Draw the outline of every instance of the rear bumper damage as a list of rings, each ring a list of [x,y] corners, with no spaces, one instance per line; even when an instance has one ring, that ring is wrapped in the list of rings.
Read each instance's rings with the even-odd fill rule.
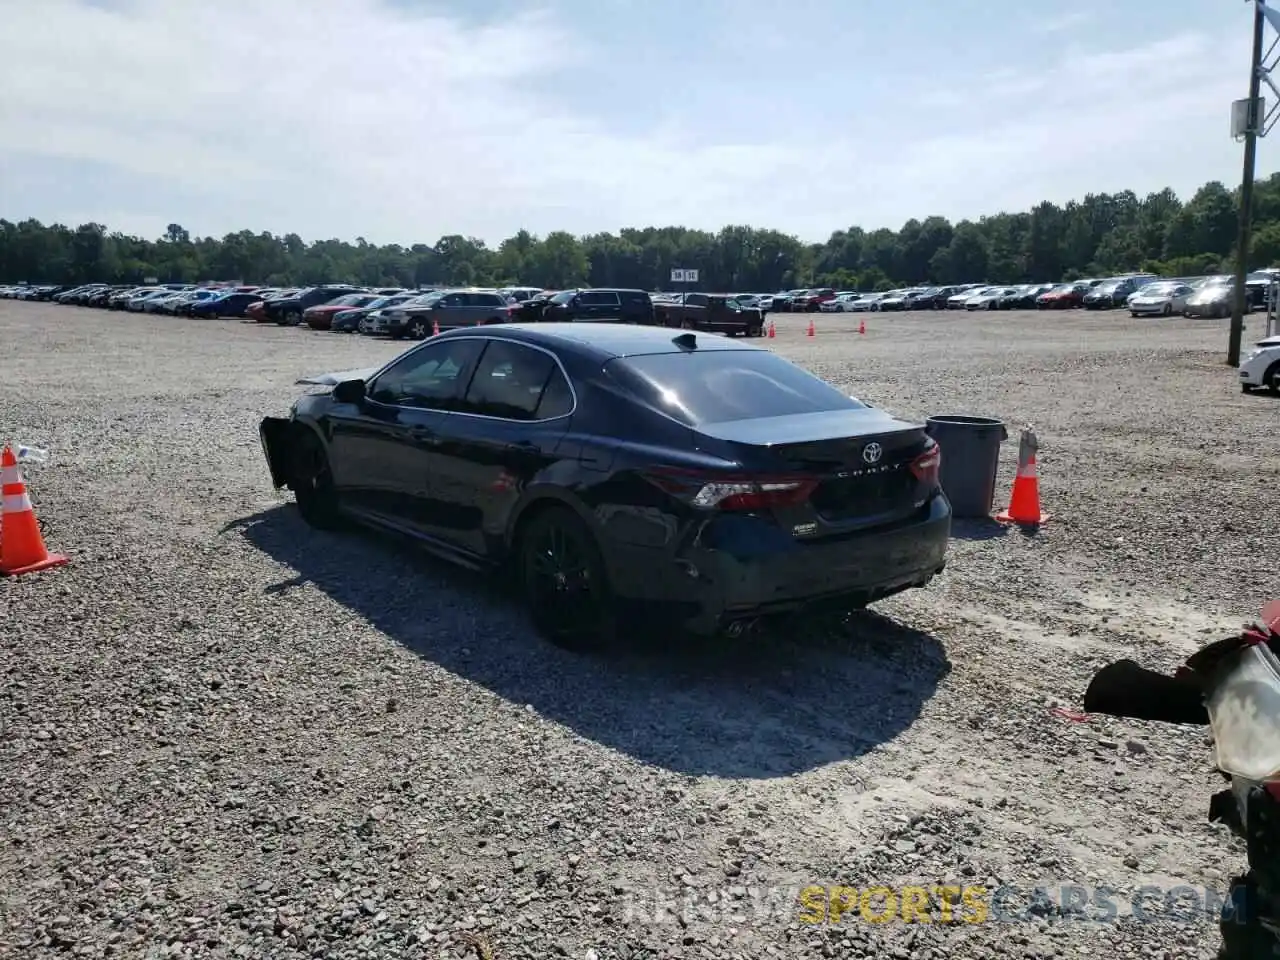
[[[794,612],[848,611],[925,584],[944,569],[951,528],[951,508],[944,495],[935,496],[915,522],[821,542],[803,542],[752,516],[717,518],[713,529],[705,528],[695,542],[682,547],[664,561],[652,555],[617,557],[624,569],[646,571],[642,580],[624,575],[614,580],[624,600],[648,608],[660,604],[683,628],[698,633],[711,633],[765,617]]]

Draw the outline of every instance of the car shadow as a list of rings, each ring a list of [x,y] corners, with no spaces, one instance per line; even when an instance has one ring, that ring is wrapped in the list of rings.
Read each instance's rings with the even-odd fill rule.
[[[984,541],[1002,538],[1008,534],[1010,527],[989,518],[959,519],[952,518],[951,538],[969,541]]]
[[[500,579],[455,568],[398,539],[357,531],[328,534],[310,529],[288,504],[228,524],[223,535],[238,536],[297,574],[265,588],[266,595],[281,594],[309,583],[421,657],[516,704],[522,704],[579,735],[645,763],[687,775],[753,778],[785,776],[860,755],[909,728],[951,668],[939,639],[875,613],[790,619],[784,630],[766,629],[737,639],[676,637],[667,632],[640,640],[625,650],[592,656],[575,655],[548,644],[533,631],[520,604]]]

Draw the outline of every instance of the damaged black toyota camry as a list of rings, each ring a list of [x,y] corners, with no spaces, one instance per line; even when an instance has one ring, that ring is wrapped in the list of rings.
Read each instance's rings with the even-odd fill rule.
[[[765,348],[722,336],[619,324],[545,323],[458,329],[431,338],[376,370],[351,371],[299,381],[326,388],[298,399],[288,418],[266,417],[259,430],[274,485],[293,489],[300,514],[313,526],[328,529],[350,520],[408,536],[444,558],[472,568],[510,571],[544,637],[574,650],[609,642],[623,625],[660,622],[701,633],[738,632],[763,618],[816,607],[847,611],[928,582],[944,568],[952,511],[939,483],[939,449],[923,430],[849,396]]]

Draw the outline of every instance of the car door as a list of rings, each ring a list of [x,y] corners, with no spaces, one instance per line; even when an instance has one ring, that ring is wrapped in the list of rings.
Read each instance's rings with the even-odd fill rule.
[[[612,320],[620,320],[621,305],[617,294],[611,291],[604,291],[596,290],[583,292],[578,298],[578,319],[596,322],[606,322]]]
[[[475,338],[486,345],[467,390],[461,412],[444,415],[438,428],[439,444],[434,454],[433,480],[441,507],[431,535],[477,557],[489,556],[501,544],[511,512],[529,481],[556,461],[557,448],[566,431],[576,401],[568,379],[553,352],[502,338]]]
[[[1173,312],[1182,312],[1185,308],[1188,299],[1192,293],[1192,289],[1186,285],[1179,285],[1173,290],[1172,308]]]
[[[447,411],[458,409],[483,345],[473,340],[458,339],[426,344],[410,351],[370,379],[364,400],[357,404],[335,404],[328,417],[330,464],[336,490],[344,505],[374,521],[423,535],[439,525],[439,501],[435,498],[434,478],[440,441],[439,426]]]
[[[467,325],[467,307],[465,294],[458,292],[443,295],[433,306],[430,312],[430,320],[438,322],[439,326],[442,330],[452,329]]]

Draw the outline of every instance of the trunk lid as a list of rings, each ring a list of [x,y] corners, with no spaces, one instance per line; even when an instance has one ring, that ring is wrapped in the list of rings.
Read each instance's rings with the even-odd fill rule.
[[[714,442],[699,445],[742,464],[747,469],[807,478],[817,483],[806,503],[777,508],[774,512],[779,522],[796,534],[808,537],[894,523],[913,516],[933,492],[912,470],[912,463],[933,444],[922,426],[903,421],[874,408],[866,408],[698,425],[696,432]]]

